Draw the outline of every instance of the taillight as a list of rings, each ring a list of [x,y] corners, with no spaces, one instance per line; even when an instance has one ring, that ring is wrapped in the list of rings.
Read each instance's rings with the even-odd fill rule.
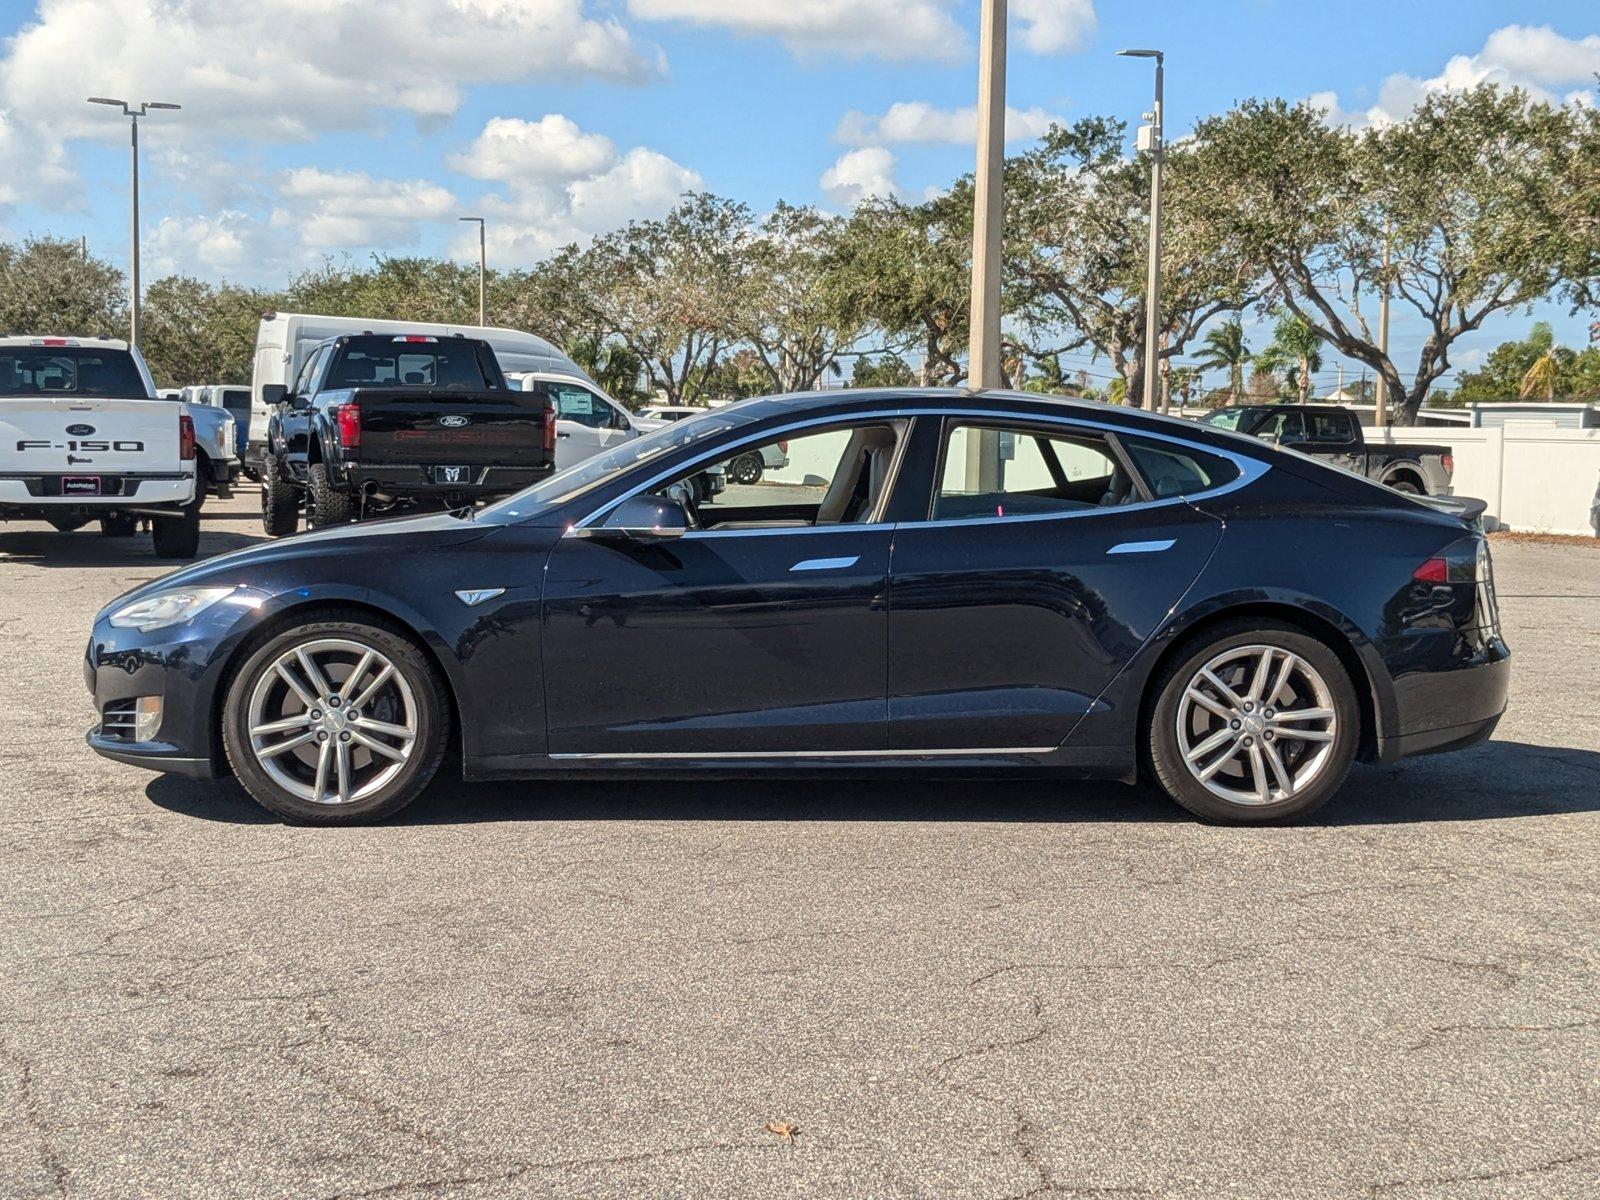
[[[1442,466],[1447,476],[1453,476],[1454,466],[1453,454],[1449,453],[1444,453],[1441,457]]]
[[[195,432],[192,417],[187,414],[179,414],[179,448],[181,461],[189,461],[195,458]]]
[[[1449,580],[1449,563],[1444,557],[1433,557],[1423,562],[1413,573],[1413,580],[1424,583],[1433,584],[1447,584]]]
[[[336,426],[339,443],[343,449],[355,449],[361,446],[361,414],[359,403],[353,401],[341,405],[336,411]]]
[[[776,443],[780,453],[787,456],[789,445],[787,441],[781,439]]]
[[[541,427],[542,431],[542,442],[544,451],[555,451],[557,436],[556,423],[556,413],[553,405],[547,405],[543,411]]]

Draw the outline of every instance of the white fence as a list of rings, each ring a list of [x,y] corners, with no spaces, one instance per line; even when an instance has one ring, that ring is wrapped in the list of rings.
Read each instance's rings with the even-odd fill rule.
[[[1499,527],[1517,531],[1594,535],[1590,519],[1591,506],[1600,494],[1600,429],[1563,429],[1512,425],[1501,428],[1437,428],[1365,429],[1365,435],[1370,442],[1425,442],[1451,445],[1455,457],[1454,494],[1483,499]]]

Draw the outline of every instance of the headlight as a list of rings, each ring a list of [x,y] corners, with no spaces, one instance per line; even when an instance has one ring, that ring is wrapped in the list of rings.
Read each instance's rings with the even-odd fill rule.
[[[177,589],[158,593],[127,605],[112,613],[108,620],[113,627],[132,628],[146,631],[188,622],[215,603],[233,594],[236,589],[232,587],[209,587],[207,588]]]

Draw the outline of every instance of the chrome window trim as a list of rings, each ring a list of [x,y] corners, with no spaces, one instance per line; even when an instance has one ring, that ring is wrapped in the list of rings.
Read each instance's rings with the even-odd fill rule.
[[[1092,507],[1068,512],[934,520],[919,520],[743,530],[695,530],[681,535],[690,538],[785,535],[906,528],[953,527],[980,524],[1050,521],[1146,510],[1220,497],[1253,484],[1272,469],[1269,462],[1170,434],[1138,429],[1129,430],[1111,422],[1023,410],[913,406],[845,416],[816,417],[768,428],[737,440],[685,465],[661,471],[571,525],[562,537],[576,537],[575,530],[586,528],[626,500],[700,463],[716,462],[740,447],[818,425],[843,425],[925,417],[1031,421],[1125,437],[1166,442],[1223,458],[1240,470],[1237,478],[1226,484],[1187,495],[1140,501],[1111,508]],[[899,482],[900,467],[911,438],[902,437],[884,499],[888,501]]]

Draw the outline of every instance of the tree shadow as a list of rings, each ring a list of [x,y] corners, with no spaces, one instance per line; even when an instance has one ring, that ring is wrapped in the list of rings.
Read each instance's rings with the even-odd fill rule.
[[[524,821],[665,821],[1074,823],[1097,822],[1167,823],[1194,820],[1151,788],[1108,783],[993,775],[981,778],[887,775],[880,778],[781,778],[731,774],[708,779],[557,779],[465,784],[447,765],[423,796],[394,819],[399,824],[426,825]],[[1496,741],[1460,754],[1410,760],[1392,767],[1357,767],[1341,793],[1302,823],[1318,827],[1491,820],[1600,811],[1600,751]],[[242,824],[275,824],[279,819],[254,804],[234,781],[205,782],[159,775],[145,790],[156,806],[200,819]]]

